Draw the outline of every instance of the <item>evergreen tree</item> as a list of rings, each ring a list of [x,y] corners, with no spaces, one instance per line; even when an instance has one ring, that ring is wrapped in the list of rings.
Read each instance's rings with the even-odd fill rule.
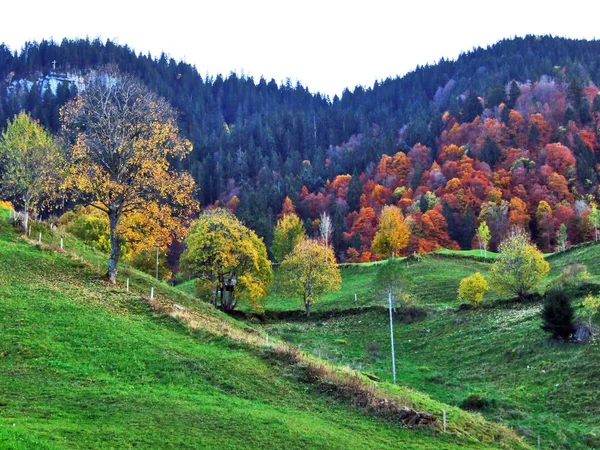
[[[552,333],[552,338],[558,340],[569,341],[575,332],[575,327],[573,324],[574,314],[574,310],[568,297],[564,290],[560,289],[554,289],[545,294],[544,303],[541,313],[543,322],[542,330]]]

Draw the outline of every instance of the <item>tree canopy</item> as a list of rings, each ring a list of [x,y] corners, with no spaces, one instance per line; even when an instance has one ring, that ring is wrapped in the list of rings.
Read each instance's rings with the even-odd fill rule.
[[[35,209],[40,201],[45,198],[56,195],[61,180],[63,163],[61,154],[51,135],[25,112],[21,112],[10,121],[0,140],[0,189],[4,195],[11,196],[23,206],[24,211],[23,222],[23,230],[27,231],[29,213],[31,209]]]
[[[281,265],[279,280],[281,291],[284,295],[292,297],[299,296],[305,309],[306,315],[310,316],[311,306],[317,302],[324,293],[338,290],[341,286],[341,275],[332,249],[315,240],[304,237],[300,240],[291,253],[286,256]]]
[[[544,278],[549,271],[549,264],[544,258],[542,253],[532,244],[528,236],[521,229],[513,229],[508,237],[499,244],[499,255],[490,270],[490,285],[500,293],[511,293],[523,300]]]
[[[400,209],[392,204],[384,207],[381,213],[378,230],[375,235],[372,245],[373,252],[383,258],[393,257],[399,254],[401,250],[407,246],[409,241],[409,230],[405,223],[404,218]]]
[[[165,247],[173,236],[182,236],[185,231],[185,221],[196,209],[194,180],[188,175],[176,172],[171,165],[172,160],[184,157],[191,149],[191,144],[180,135],[174,111],[167,103],[131,76],[121,74],[113,67],[88,74],[85,90],[61,110],[61,118],[65,133],[70,140],[69,155],[70,164],[68,178],[69,185],[80,200],[106,213],[109,219],[110,251],[107,275],[112,282],[116,282],[117,268],[120,257],[121,242],[126,241],[143,249],[158,246]]]
[[[305,234],[305,230],[303,224],[296,214],[292,213],[290,214],[284,214],[278,221],[274,232],[274,236],[271,251],[274,257],[278,262],[282,262],[286,256],[290,253]]]
[[[183,272],[197,279],[198,294],[211,297],[214,306],[228,312],[233,311],[240,301],[255,310],[263,310],[263,300],[272,281],[272,271],[263,240],[256,233],[245,226],[228,210],[219,208],[205,211],[193,225],[185,242],[186,248],[181,257],[181,267]]]

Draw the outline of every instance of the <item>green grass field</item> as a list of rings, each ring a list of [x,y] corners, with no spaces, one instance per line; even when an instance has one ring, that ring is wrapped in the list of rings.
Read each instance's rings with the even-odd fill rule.
[[[420,449],[497,448],[525,448],[510,433],[462,410],[439,403],[420,393],[381,384],[381,389],[402,391],[415,408],[424,408],[436,414],[448,408],[450,420],[447,435],[433,429],[409,430],[370,415],[308,381],[301,367],[284,363],[260,347],[245,344],[201,329],[193,331],[184,323],[153,311],[145,299],[153,285],[158,299],[167,305],[176,302],[215,320],[227,322],[232,327],[246,327],[186,295],[134,270],[122,267],[117,288],[107,284],[101,278],[106,257],[62,232],[34,225],[43,232],[42,247],[22,237],[5,224],[0,226],[0,449],[125,448],[296,449],[315,448],[363,449],[408,448]],[[64,237],[66,252],[58,250],[59,237]],[[131,292],[124,291],[126,276],[131,280]]]
[[[465,252],[444,252],[447,256],[429,255],[405,269],[404,288],[418,298],[417,303],[429,312],[424,319],[406,324],[401,317],[395,317],[395,338],[398,378],[401,382],[440,401],[458,406],[464,405],[470,394],[481,398],[481,413],[490,420],[513,427],[534,446],[539,434],[544,448],[600,448],[600,396],[600,349],[597,341],[585,345],[553,343],[541,329],[540,303],[516,304],[489,292],[481,309],[459,312],[456,296],[460,279],[477,271],[487,276],[489,263],[466,257]],[[383,380],[391,381],[391,356],[388,315],[384,310],[365,309],[364,313],[332,316],[322,314],[310,320],[300,318],[266,323],[263,327],[268,332],[322,357],[375,375]],[[354,307],[351,295],[354,287],[361,289],[370,304],[377,303],[377,293],[369,290],[377,269],[369,267],[342,270],[343,289],[322,299],[320,311]],[[547,257],[552,267],[547,283],[571,263],[586,263],[594,283],[600,282],[600,246],[589,246]],[[288,301],[284,302],[271,296],[267,307],[275,309],[298,307]],[[579,307],[582,298],[576,298],[573,303]],[[379,303],[384,306],[385,296],[380,295]]]

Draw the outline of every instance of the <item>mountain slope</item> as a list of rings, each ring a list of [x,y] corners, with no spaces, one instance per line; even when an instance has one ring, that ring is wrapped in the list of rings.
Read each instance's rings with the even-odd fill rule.
[[[266,350],[214,332],[214,325],[242,333],[245,327],[136,271],[120,274],[131,278],[131,292],[101,282],[97,264],[102,256],[66,235],[66,253],[59,252],[56,233],[42,228],[44,245],[37,247],[0,224],[0,421],[0,446],[11,448],[107,448],[135,446],[141,448],[399,448],[473,448],[522,447],[512,435],[463,412],[447,436],[433,429],[409,430],[360,412],[344,400],[326,394],[317,384],[308,383],[301,367],[285,363]],[[175,320],[157,311],[175,302],[188,307],[205,326],[189,328],[183,319]],[[414,392],[413,400],[436,409],[444,406]],[[156,302],[146,301],[150,285],[156,288]]]

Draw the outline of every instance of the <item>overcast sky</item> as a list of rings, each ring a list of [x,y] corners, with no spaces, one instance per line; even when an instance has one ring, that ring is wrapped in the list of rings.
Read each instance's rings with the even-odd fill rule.
[[[151,5],[158,2],[137,2],[106,0],[95,2],[68,0],[41,1],[29,0],[25,4],[13,1],[2,5],[2,21],[0,41],[17,51],[28,40],[98,37],[128,45],[136,51],[159,56],[161,52],[194,65],[202,75],[235,72],[280,82],[289,77],[294,83],[298,80],[312,91],[332,96],[357,85],[372,86],[375,81],[404,74],[419,65],[436,62],[442,57],[455,59],[461,52],[492,44],[503,38],[533,34],[549,34],[574,38],[600,39],[600,2],[591,1],[535,2],[504,0],[500,2],[460,1],[377,0],[349,1],[307,0],[296,2],[283,0],[175,1],[160,2],[161,7]]]

